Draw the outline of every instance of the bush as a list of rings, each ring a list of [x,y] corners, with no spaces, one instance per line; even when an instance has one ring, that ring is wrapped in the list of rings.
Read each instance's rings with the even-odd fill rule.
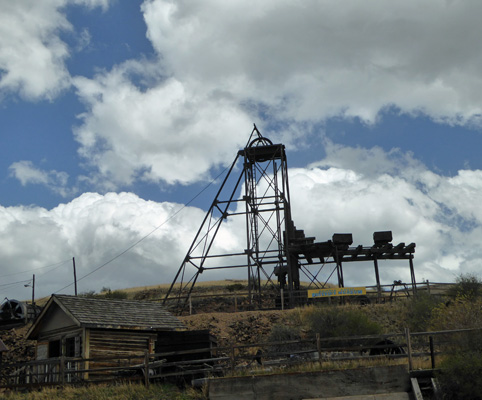
[[[235,283],[233,284],[227,285],[226,288],[229,292],[239,291],[247,289],[246,288],[246,286],[240,283]]]
[[[440,304],[433,309],[430,326],[434,330],[449,330],[475,328],[482,328],[482,298],[477,301],[472,301],[461,298],[448,305]]]
[[[92,291],[86,291],[79,294],[80,297],[95,298],[97,296],[95,290],[90,290]]]
[[[367,315],[362,311],[356,309],[352,310],[346,309],[341,309],[337,307],[321,308],[315,307],[308,307],[301,315],[302,322],[306,330],[312,334],[320,333],[321,338],[351,336],[379,334],[382,330],[379,324],[369,319]]]
[[[298,340],[301,338],[300,335],[299,328],[298,328],[283,324],[275,324],[272,328],[268,338],[268,342],[274,342],[287,341]]]
[[[448,357],[442,362],[440,371],[436,375],[441,387],[445,399],[458,399],[471,400],[480,399],[482,394],[482,379],[479,378],[482,376],[482,353],[478,351],[471,351],[464,353],[458,352]]]
[[[430,326],[433,312],[442,302],[439,298],[432,296],[427,293],[419,293],[416,297],[412,297],[407,304],[407,324],[411,331],[416,332],[423,332],[428,330]]]
[[[474,275],[470,274],[463,274],[458,277],[456,281],[456,285],[448,293],[454,298],[461,299],[465,299],[471,301],[475,301],[481,297],[482,297],[482,283],[478,277]]]
[[[299,327],[293,327],[288,325],[282,324],[275,324],[272,328],[268,338],[269,343],[283,342],[296,341],[301,339]],[[300,350],[301,346],[297,343],[292,344],[275,344],[271,347],[271,351],[278,352],[288,352],[293,351]]]
[[[116,290],[112,291],[110,290],[112,289],[103,287],[101,291],[101,293],[96,293],[94,290],[83,292],[79,295],[82,297],[92,298],[105,299],[120,299],[120,300],[129,298],[128,297],[128,293],[121,290]]]
[[[105,298],[108,299],[116,299],[121,300],[126,299],[128,298],[128,294],[125,292],[120,290],[116,290],[112,291],[109,289],[104,295]]]

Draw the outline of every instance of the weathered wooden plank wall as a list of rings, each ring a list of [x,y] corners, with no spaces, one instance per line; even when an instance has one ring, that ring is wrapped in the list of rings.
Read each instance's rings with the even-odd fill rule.
[[[120,359],[115,361],[108,361],[98,362],[90,361],[89,369],[113,367],[124,365],[140,364],[144,362],[144,358],[146,351],[153,353],[154,345],[157,335],[156,333],[137,332],[127,331],[129,332],[102,330],[90,330],[89,341],[89,357],[92,359],[112,356],[114,353]],[[136,358],[123,361],[119,360],[123,357],[131,357],[136,355]],[[93,378],[91,373],[89,379]]]

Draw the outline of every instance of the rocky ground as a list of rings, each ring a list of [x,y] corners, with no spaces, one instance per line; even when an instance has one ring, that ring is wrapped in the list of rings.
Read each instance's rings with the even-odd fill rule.
[[[28,361],[35,358],[34,342],[26,340],[25,337],[30,325],[31,324],[21,327],[5,330],[0,330],[0,338],[9,350],[3,354],[2,359],[3,362],[8,363],[22,361]]]
[[[208,329],[217,338],[218,346],[224,347],[234,344],[239,344],[258,343],[264,341],[271,331],[272,326],[281,322],[286,319],[286,311],[245,311],[247,312],[230,313],[216,312],[218,313],[201,314],[179,317],[189,329]]]
[[[293,315],[294,310],[267,310],[265,311],[247,311],[235,313],[211,312],[179,317],[186,325],[190,329],[209,329],[214,336],[218,339],[218,346],[228,346],[235,343],[239,344],[258,343],[265,341],[268,337],[274,324],[283,324],[287,325],[292,324],[295,319]],[[378,323],[386,333],[394,333],[403,332],[404,328],[406,324],[404,312],[404,307],[399,303],[390,303],[388,304],[375,304],[367,306],[345,306],[350,307],[359,308],[369,315],[370,319]]]

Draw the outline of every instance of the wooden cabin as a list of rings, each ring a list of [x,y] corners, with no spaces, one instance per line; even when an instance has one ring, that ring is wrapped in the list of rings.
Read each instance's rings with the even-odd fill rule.
[[[130,357],[136,356],[141,362],[146,352],[154,353],[157,341],[162,340],[163,332],[171,334],[175,331],[186,329],[183,323],[162,307],[159,303],[135,301],[103,299],[62,295],[52,295],[48,302],[35,322],[27,333],[27,339],[36,340],[36,360],[45,360],[61,357],[87,359],[95,359],[109,357]],[[82,369],[97,368],[108,365],[90,362],[82,364]]]

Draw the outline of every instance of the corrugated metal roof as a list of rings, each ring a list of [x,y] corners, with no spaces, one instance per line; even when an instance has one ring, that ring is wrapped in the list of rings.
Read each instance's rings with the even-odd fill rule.
[[[170,330],[185,329],[184,325],[181,321],[171,314],[158,303],[126,300],[119,300],[103,299],[80,297],[64,295],[53,295],[53,300],[67,310],[71,315],[82,326],[94,328],[117,329],[156,330]]]

